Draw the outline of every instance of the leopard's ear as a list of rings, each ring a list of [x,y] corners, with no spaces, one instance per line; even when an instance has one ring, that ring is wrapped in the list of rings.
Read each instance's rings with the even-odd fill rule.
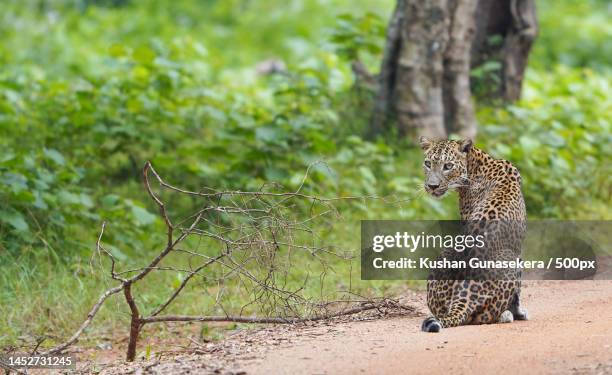
[[[459,151],[466,153],[470,151],[473,145],[473,144],[472,140],[468,138],[469,139],[465,139],[461,140],[458,142],[459,146]]]
[[[421,136],[419,140],[420,147],[425,151],[429,149],[430,148],[432,144],[432,140],[424,136]]]

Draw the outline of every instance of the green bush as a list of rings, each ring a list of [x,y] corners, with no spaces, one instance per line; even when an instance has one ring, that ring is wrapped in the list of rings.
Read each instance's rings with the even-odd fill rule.
[[[369,119],[370,96],[354,88],[349,62],[357,57],[374,71],[381,57],[385,23],[394,1],[327,1],[209,1],[21,1],[5,1],[0,19],[0,252],[0,333],[0,343],[15,342],[20,333],[72,330],[103,283],[104,275],[90,271],[89,257],[102,220],[108,220],[107,246],[126,268],[153,254],[163,239],[162,224],[142,188],[139,171],[149,159],[167,181],[186,188],[259,189],[264,183],[277,182],[289,190],[296,189],[309,165],[319,160],[304,188],[307,192],[324,196],[381,196],[387,199],[357,200],[342,208],[343,220],[334,232],[319,228],[328,237],[357,247],[355,235],[361,218],[430,219],[457,217],[456,195],[440,201],[422,195],[421,149],[392,135],[370,142],[361,137]],[[542,32],[531,57],[521,102],[501,108],[478,107],[480,130],[477,144],[494,155],[511,161],[521,169],[529,217],[610,219],[611,163],[611,137],[610,10],[605,1],[559,2],[539,1]],[[272,57],[283,59],[288,69],[283,74],[258,76],[256,63]],[[172,215],[191,210],[194,202],[176,201],[168,195]],[[43,307],[52,304],[56,312],[47,323],[39,322]],[[24,293],[39,289],[29,305],[15,309]],[[366,284],[360,287],[384,292],[393,283]],[[67,308],[60,303],[68,288],[74,291]],[[336,282],[347,282],[349,270],[340,269]],[[155,301],[157,286],[144,294]],[[169,285],[174,281],[161,278],[158,285]],[[202,309],[195,302],[184,309]]]
[[[587,67],[599,71],[610,73],[612,57],[612,46],[609,41],[612,37],[612,8],[607,0],[566,1],[536,0],[540,31],[530,58],[530,66],[540,69],[545,70],[559,64],[574,67]]]
[[[561,65],[549,71],[540,72],[530,69],[526,80],[522,99],[518,104],[499,109],[482,109],[479,118],[483,126],[485,147],[495,155],[512,161],[520,169],[524,182],[524,189],[528,211],[531,217],[544,218],[573,218],[594,219],[610,217],[609,199],[612,188],[612,169],[610,165],[612,146],[612,101],[608,95],[612,86],[612,76],[601,75],[589,70],[572,69]]]

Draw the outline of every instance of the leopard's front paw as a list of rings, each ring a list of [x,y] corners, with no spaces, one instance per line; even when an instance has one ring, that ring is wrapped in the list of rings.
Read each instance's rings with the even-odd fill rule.
[[[526,321],[529,320],[529,315],[527,310],[522,308],[520,308],[516,310],[518,311],[513,312],[514,320],[522,320]]]

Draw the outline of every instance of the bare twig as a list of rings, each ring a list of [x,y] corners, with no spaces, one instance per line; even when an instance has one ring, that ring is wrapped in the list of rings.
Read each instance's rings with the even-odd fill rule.
[[[323,314],[310,317],[255,317],[233,316],[189,316],[173,315],[149,317],[141,319],[143,324],[158,322],[229,322],[246,323],[291,324],[324,320],[342,316],[351,315],[370,310],[379,309],[383,307],[391,307],[411,311],[414,309],[400,304],[396,300],[388,299],[383,299],[379,301],[367,301],[358,306],[337,312]]]
[[[112,280],[113,279],[121,282],[125,282],[126,280],[117,276],[119,275],[115,272],[116,266],[116,260],[112,253],[107,250],[101,245],[101,241],[106,227],[106,222],[104,221],[101,228],[96,244],[96,251],[99,256],[101,251],[102,251],[108,256],[111,261],[111,269],[110,271]]]
[[[310,282],[319,283],[321,299],[326,275],[334,270],[326,261],[330,256],[337,260],[350,262],[353,256],[325,243],[313,227],[318,220],[324,220],[330,215],[339,215],[338,209],[332,204],[343,200],[381,199],[373,196],[359,197],[322,198],[304,193],[304,185],[314,164],[309,166],[299,186],[292,192],[267,191],[270,185],[255,191],[228,190],[222,191],[206,188],[199,192],[185,190],[166,183],[148,161],[143,168],[143,181],[145,189],[157,207],[165,225],[166,241],[157,255],[141,267],[119,271],[113,254],[102,245],[106,222],[102,226],[94,251],[100,256],[105,254],[110,260],[110,277],[121,284],[104,291],[79,328],[67,341],[41,354],[55,354],[75,343],[88,326],[105,301],[112,295],[123,292],[131,316],[130,333],[126,357],[129,362],[135,359],[139,335],[144,325],[163,322],[226,322],[283,324],[323,320],[386,307],[401,308],[397,301],[387,299],[352,301],[333,301],[325,304],[312,299],[304,292]],[[210,293],[206,287],[202,290],[214,300],[214,306],[224,314],[195,316],[179,315],[161,315],[178,297],[196,276],[201,276],[203,281],[216,286]],[[153,271],[167,271],[187,274],[164,301],[143,316],[133,287]],[[150,174],[162,188],[181,195],[201,198],[205,201],[195,212],[182,218],[172,219],[166,204],[150,185]],[[290,281],[296,250],[307,259],[318,263],[319,277],[311,278],[308,271],[299,282]],[[223,306],[227,296],[240,293],[246,301],[240,308]],[[165,258],[174,253],[180,259],[188,259],[188,266],[178,266],[171,263],[177,257]],[[332,308],[339,302],[349,306],[341,310]],[[257,316],[247,315],[251,309],[257,312]],[[192,259],[199,259],[197,266],[192,266]],[[310,267],[305,264],[297,266],[306,270]],[[147,306],[141,306],[143,311],[148,310]],[[301,217],[305,210],[308,216]]]
[[[169,218],[164,204],[155,194],[152,190],[150,186],[148,175],[149,168],[151,171],[158,180],[160,179],[157,173],[153,168],[150,162],[151,161],[147,161],[143,169],[143,180],[147,191],[150,196],[153,200],[159,207],[160,213],[167,227],[167,247],[170,247],[172,243],[172,238],[173,226]]]
[[[152,316],[156,316],[160,313],[177,297],[193,276],[197,275],[201,270],[220,259],[225,255],[221,254],[211,259],[197,268],[186,276],[179,286],[166,301],[153,311],[150,315]]]
[[[40,355],[50,355],[59,353],[66,349],[77,341],[79,337],[87,327],[88,327],[102,305],[109,297],[122,291],[124,287],[123,284],[116,287],[109,289],[102,294],[92,308],[88,314],[85,320],[77,330],[67,341],[56,346],[52,348],[47,351],[40,353]]]

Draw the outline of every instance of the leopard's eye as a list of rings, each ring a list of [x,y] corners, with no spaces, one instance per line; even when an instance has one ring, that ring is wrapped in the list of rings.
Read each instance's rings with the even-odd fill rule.
[[[428,160],[427,159],[424,163],[424,165],[428,168],[432,167],[431,166],[431,162]]]
[[[453,164],[451,163],[445,163],[443,167],[444,170],[451,170],[453,168]]]

